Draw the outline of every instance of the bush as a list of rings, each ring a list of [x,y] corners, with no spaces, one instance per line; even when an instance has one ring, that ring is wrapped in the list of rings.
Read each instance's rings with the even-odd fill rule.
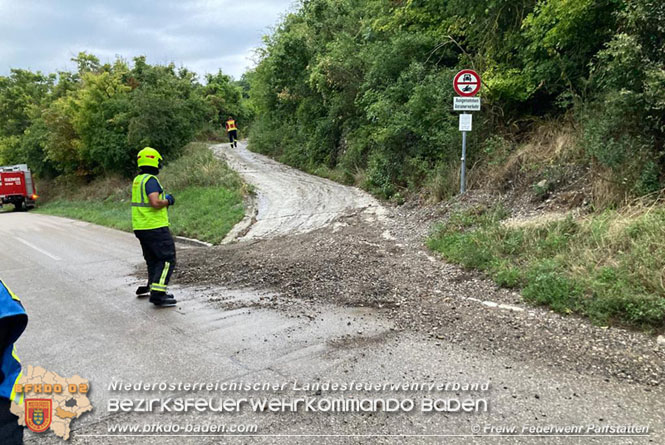
[[[174,190],[182,190],[189,187],[201,187],[218,186],[234,190],[242,187],[242,183],[238,175],[215,157],[206,143],[191,143],[183,149],[183,156],[168,164],[163,170],[160,175],[160,180],[167,184]]]
[[[370,157],[368,164],[366,175],[366,187],[371,191],[386,199],[390,198],[396,191],[395,183],[400,172],[400,162],[395,159],[390,159],[389,155],[375,151]]]
[[[662,171],[665,166],[662,148],[665,143],[665,116],[662,111],[665,104],[665,69],[662,64],[665,33],[665,3],[653,0],[638,0],[627,4],[620,16],[621,29],[598,55],[593,70],[594,96],[583,116],[585,123],[585,139],[587,151],[596,161],[612,169],[615,183],[622,184],[623,189],[635,194],[646,194],[660,189],[663,185]]]
[[[527,283],[522,292],[522,294],[526,300],[542,305],[546,305],[558,312],[563,313],[571,313],[575,311],[579,311],[579,303],[581,292],[577,283],[566,276],[554,260],[542,260],[534,263],[527,271],[524,278]]]
[[[181,149],[206,127],[221,126],[221,113],[232,113],[248,121],[251,115],[246,106],[241,87],[220,72],[214,76],[207,76],[208,83],[205,87],[196,81],[196,75],[184,68],[178,69],[172,64],[164,66],[146,64],[145,57],[134,58],[132,67],[119,57],[113,64],[102,65],[95,56],[81,53],[75,59],[80,69],[75,73],[61,72],[57,75],[44,75],[23,70],[13,70],[9,77],[0,76],[0,162],[5,163],[28,163],[37,175],[52,178],[63,174],[91,180],[105,175],[118,174],[130,176],[135,168],[136,153],[145,146],[152,146],[158,149],[166,159],[173,160],[181,155]]]

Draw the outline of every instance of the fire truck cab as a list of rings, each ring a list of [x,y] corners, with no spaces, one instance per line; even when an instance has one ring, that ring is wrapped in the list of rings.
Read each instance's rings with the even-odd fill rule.
[[[36,201],[38,197],[31,172],[26,164],[21,164],[12,166],[0,166],[0,206],[7,204],[13,204],[16,211],[28,210],[35,207]]]

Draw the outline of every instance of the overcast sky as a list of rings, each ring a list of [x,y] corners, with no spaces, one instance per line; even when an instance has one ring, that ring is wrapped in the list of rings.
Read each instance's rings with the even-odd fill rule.
[[[128,60],[139,55],[145,55],[151,64],[166,64],[173,61],[178,67],[183,65],[199,74],[215,73],[220,69],[238,79],[247,68],[253,66],[253,50],[261,45],[262,39],[284,14],[295,7],[295,0],[123,0],[105,1],[97,0],[0,0],[0,75],[7,75],[11,67],[50,72],[61,70],[73,70],[76,66],[69,60],[83,50],[95,54],[103,62],[112,62],[118,54]]]

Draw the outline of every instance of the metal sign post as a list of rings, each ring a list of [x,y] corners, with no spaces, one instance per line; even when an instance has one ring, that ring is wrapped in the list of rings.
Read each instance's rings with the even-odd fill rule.
[[[462,134],[462,147],[461,170],[461,177],[460,190],[460,194],[465,194],[466,170],[466,134],[465,130]]]
[[[467,132],[472,131],[472,115],[464,113],[459,115],[459,129],[462,133],[462,148],[461,167],[461,171],[460,192],[462,195],[465,191],[466,175],[466,150]]]
[[[481,85],[481,81],[480,77],[475,71],[469,70],[462,70],[455,76],[453,84],[455,91],[460,97],[454,97],[454,111],[476,111],[480,110],[480,98],[473,97],[479,92]],[[466,156],[467,132],[472,131],[472,114],[463,113],[459,115],[459,131],[462,132],[462,150],[461,165],[460,194],[464,194],[466,190]]]

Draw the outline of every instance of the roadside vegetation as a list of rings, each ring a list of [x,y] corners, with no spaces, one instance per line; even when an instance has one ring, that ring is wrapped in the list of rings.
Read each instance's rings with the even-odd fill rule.
[[[136,57],[130,62],[118,57],[113,63],[102,64],[93,54],[81,53],[73,60],[77,66],[77,71],[48,74],[13,68],[9,76],[0,76],[0,165],[27,163],[38,179],[39,212],[76,218],[124,230],[131,230],[129,199],[131,181],[136,172],[136,153],[147,145],[160,150],[166,165],[160,177],[165,188],[176,196],[177,204],[170,212],[173,233],[215,243],[220,242],[233,225],[242,218],[244,184],[222,161],[215,159],[204,143],[189,144],[194,140],[218,140],[223,136],[222,123],[228,115],[233,115],[241,122],[250,120],[251,114],[244,100],[246,87],[220,72],[206,75],[203,84],[194,72],[172,65],[149,65],[144,57]]]
[[[298,10],[288,15],[267,39],[257,68],[246,76],[250,84],[250,100],[256,116],[251,133],[251,147],[299,168],[362,187],[383,198],[400,202],[407,194],[419,194],[434,201],[448,198],[458,190],[461,137],[458,131],[457,114],[452,111],[454,74],[463,68],[475,68],[483,78],[482,111],[475,113],[467,160],[471,177],[481,178],[522,146],[548,122],[568,125],[578,136],[571,142],[579,156],[578,164],[588,167],[613,205],[627,198],[655,192],[665,185],[665,113],[665,3],[659,0],[398,0],[304,0]],[[545,175],[546,164],[535,166]]]
[[[61,178],[75,178],[87,182],[111,176],[130,177],[135,171],[136,154],[145,146],[152,146],[160,151],[167,163],[177,159],[186,145],[193,140],[209,140],[220,135],[223,120],[232,113],[240,122],[250,119],[250,114],[243,99],[243,86],[221,72],[205,75],[205,84],[200,82],[196,73],[173,65],[149,65],[144,57],[135,57],[131,63],[119,57],[114,63],[101,64],[93,54],[81,53],[73,60],[77,65],[77,71],[46,74],[13,68],[9,76],[0,76],[0,165],[26,163],[40,179]]]
[[[168,210],[172,232],[176,235],[184,236],[215,244],[220,242],[236,223],[244,217],[243,196],[248,190],[237,174],[228,168],[225,163],[215,158],[206,143],[191,143],[184,149],[181,157],[164,168],[158,177],[166,190],[175,196],[177,204]],[[43,202],[37,207],[36,212],[78,219],[126,231],[131,231],[131,179],[115,176],[97,180],[87,184],[79,184],[63,181],[40,184],[42,190],[48,190]]]
[[[428,241],[429,247],[441,253],[448,260],[466,267],[484,271],[500,285],[509,288],[521,288],[524,299],[539,305],[546,305],[558,312],[584,314],[600,325],[617,324],[652,331],[661,331],[665,326],[665,244],[663,238],[665,223],[665,207],[639,204],[626,207],[620,211],[608,210],[576,220],[569,216],[555,221],[528,221],[524,224],[512,224],[504,219],[509,215],[502,206],[487,207],[481,206],[452,214],[448,221],[438,227]]]

